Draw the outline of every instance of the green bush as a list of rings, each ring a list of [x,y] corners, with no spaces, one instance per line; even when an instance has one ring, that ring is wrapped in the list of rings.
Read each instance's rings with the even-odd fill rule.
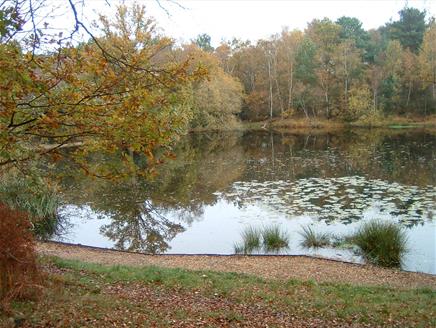
[[[363,256],[370,262],[376,265],[387,267],[401,267],[402,259],[407,250],[407,237],[405,231],[397,224],[390,222],[386,222],[378,220],[373,220],[363,224],[352,237],[352,242],[358,246]]]

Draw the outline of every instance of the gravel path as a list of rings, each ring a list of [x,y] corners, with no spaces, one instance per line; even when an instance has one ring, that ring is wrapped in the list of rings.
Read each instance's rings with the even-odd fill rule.
[[[303,280],[313,279],[319,282],[334,282],[349,283],[355,285],[368,285],[387,286],[405,288],[428,287],[436,290],[436,275],[400,271],[380,268],[368,265],[351,264],[331,260],[298,256],[218,256],[196,255],[147,255],[136,253],[131,253],[81,246],[63,244],[51,242],[38,243],[37,247],[40,254],[95,263],[110,265],[124,265],[139,266],[152,265],[171,268],[182,268],[190,270],[206,270],[228,272],[245,273],[271,279],[289,279],[293,278]]]

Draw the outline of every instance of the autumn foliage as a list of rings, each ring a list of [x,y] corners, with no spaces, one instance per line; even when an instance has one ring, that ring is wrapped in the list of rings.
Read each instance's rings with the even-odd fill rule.
[[[50,155],[56,159],[63,155],[59,151],[64,145],[81,144],[80,148],[70,151],[69,157],[84,169],[96,175],[113,176],[121,173],[113,167],[107,168],[102,163],[97,167],[90,167],[86,160],[90,154],[96,153],[113,155],[125,150],[145,155],[149,167],[156,163],[155,153],[157,149],[170,147],[187,128],[191,117],[189,84],[204,74],[200,68],[188,72],[189,60],[178,62],[172,56],[173,41],[159,34],[152,19],[145,18],[145,8],[135,5],[129,10],[124,6],[119,7],[114,21],[100,16],[99,37],[92,37],[78,46],[65,44],[55,53],[49,51],[43,54],[25,51],[25,47],[14,42],[0,43],[0,146],[0,167],[33,160]],[[120,156],[126,167],[134,166],[129,157]]]
[[[38,288],[39,276],[36,258],[35,246],[33,236],[30,229],[31,225],[26,214],[9,208],[5,205],[0,203],[0,298],[3,307],[7,307],[11,300],[33,297]]]

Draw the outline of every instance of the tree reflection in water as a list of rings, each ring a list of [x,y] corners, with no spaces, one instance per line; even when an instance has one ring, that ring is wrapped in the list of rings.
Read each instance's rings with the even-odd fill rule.
[[[169,248],[168,241],[172,240],[177,234],[185,230],[182,225],[172,222],[162,215],[155,209],[150,201],[146,200],[133,208],[127,213],[120,213],[111,217],[111,223],[101,227],[101,232],[111,240],[115,242],[115,248],[121,250],[136,251],[155,254],[164,252]]]
[[[189,226],[194,221],[202,217],[205,206],[215,204],[217,200],[216,191],[223,190],[239,179],[244,170],[245,162],[238,134],[223,135],[218,133],[188,136],[180,142],[174,151],[176,156],[175,160],[169,160],[158,169],[155,179],[132,176],[120,180],[94,179],[76,172],[64,178],[64,188],[68,203],[80,206],[88,205],[94,214],[103,218],[108,218],[111,222],[101,227],[100,232],[112,241],[117,249],[150,253],[162,253],[168,250],[170,241],[178,234],[186,230],[183,225]],[[176,217],[178,222],[170,219]]]

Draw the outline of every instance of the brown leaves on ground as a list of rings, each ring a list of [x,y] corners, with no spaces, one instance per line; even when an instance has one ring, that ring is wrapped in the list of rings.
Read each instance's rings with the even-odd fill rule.
[[[119,297],[142,308],[150,309],[154,312],[160,314],[159,319],[163,323],[175,327],[351,327],[349,323],[333,320],[325,320],[321,318],[302,318],[287,312],[281,311],[264,303],[239,303],[230,298],[217,295],[206,296],[197,291],[190,292],[179,290],[168,290],[135,283],[133,284],[118,284],[107,286],[103,292]],[[138,314],[134,309],[126,311],[133,317]],[[157,321],[150,326],[158,325]],[[362,325],[351,325],[357,327],[362,327]]]
[[[241,302],[231,295],[206,294],[202,291],[162,287],[159,283],[151,284],[136,282],[123,282],[107,283],[85,272],[79,272],[79,276],[94,280],[94,285],[77,283],[77,279],[69,280],[68,276],[75,273],[67,269],[61,269],[50,267],[49,270],[54,278],[51,283],[51,287],[45,300],[37,304],[30,318],[20,322],[21,327],[341,327],[374,327],[369,325],[348,321],[319,317],[304,317],[287,309],[277,307],[275,303],[262,300],[251,302]],[[60,283],[64,285],[61,289]]]

